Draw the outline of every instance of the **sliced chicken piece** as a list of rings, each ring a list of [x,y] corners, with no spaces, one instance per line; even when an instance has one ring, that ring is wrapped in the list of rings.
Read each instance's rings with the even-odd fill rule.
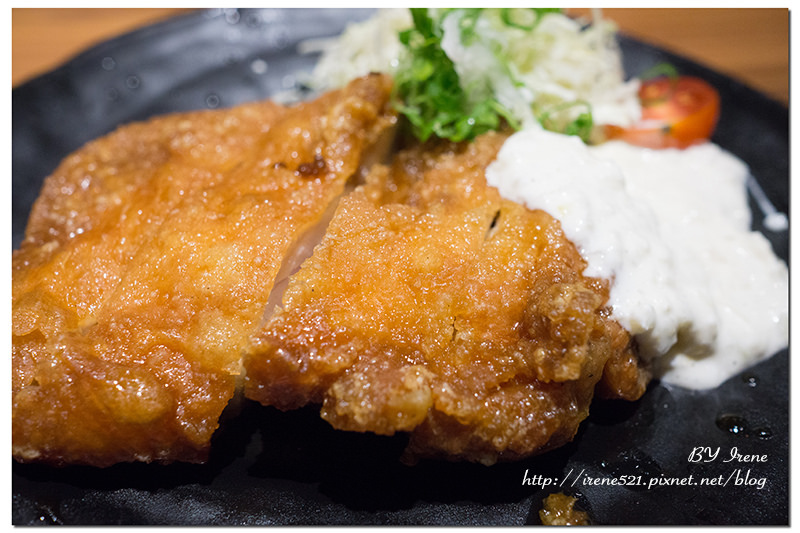
[[[389,105],[391,79],[373,74],[310,102],[287,108],[270,102],[253,103],[231,109],[177,114],[127,125],[71,154],[47,180],[32,212],[24,243],[13,253],[13,323],[12,424],[13,456],[19,460],[103,466],[122,461],[204,461],[221,413],[235,392],[245,340],[262,324],[276,277],[319,222],[396,122]]]
[[[491,463],[530,456],[569,442],[586,416],[598,382],[609,396],[634,399],[642,395],[649,377],[634,354],[630,335],[608,315],[608,281],[581,275],[587,265],[574,245],[565,237],[558,221],[543,211],[532,211],[502,198],[483,176],[506,136],[489,133],[470,144],[414,148],[399,155],[393,165],[375,167],[364,184],[342,200],[322,242],[289,283],[280,308],[254,338],[245,355],[247,397],[287,410],[311,403],[321,404],[321,416],[338,429],[386,434],[410,432],[406,460],[431,457]]]

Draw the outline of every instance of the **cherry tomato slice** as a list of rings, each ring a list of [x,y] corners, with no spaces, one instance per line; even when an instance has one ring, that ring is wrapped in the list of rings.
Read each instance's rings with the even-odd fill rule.
[[[687,76],[680,76],[676,78],[662,77],[642,82],[638,95],[642,105],[642,117],[640,122],[629,127],[610,126],[606,127],[606,136],[610,139],[620,139],[633,144],[653,148],[684,148],[707,140],[713,132],[718,119],[720,105],[718,92],[710,84],[698,78]]]

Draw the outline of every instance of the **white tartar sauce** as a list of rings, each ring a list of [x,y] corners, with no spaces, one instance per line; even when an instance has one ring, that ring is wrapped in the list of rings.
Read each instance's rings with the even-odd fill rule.
[[[583,274],[611,281],[610,302],[613,317],[635,336],[641,356],[652,364],[656,376],[667,383],[693,389],[710,389],[788,345],[788,270],[762,234],[751,230],[746,191],[747,165],[711,142],[684,149],[650,150],[615,141],[588,148],[579,139],[530,127],[511,135],[487,170],[487,181],[505,197],[535,209],[543,209],[559,220],[567,237],[577,246],[589,265]]]

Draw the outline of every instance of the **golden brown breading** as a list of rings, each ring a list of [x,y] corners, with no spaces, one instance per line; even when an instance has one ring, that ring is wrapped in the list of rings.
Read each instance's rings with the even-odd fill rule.
[[[367,183],[342,200],[321,244],[289,283],[281,307],[257,334],[245,357],[245,392],[248,397],[284,410],[321,402],[322,416],[336,428],[385,434],[411,432],[407,458],[438,457],[491,463],[538,453],[569,442],[588,413],[590,401],[607,365],[605,391],[632,399],[642,394],[647,378],[631,349],[631,336],[607,315],[608,282],[582,276],[586,264],[557,221],[543,211],[532,211],[500,197],[485,181],[484,172],[506,137],[489,133],[471,144],[409,151],[400,155],[391,168],[376,166],[367,178]]]
[[[575,509],[576,498],[562,493],[552,493],[543,500],[543,506],[539,513],[540,520],[542,525],[563,526],[571,526],[592,525],[587,512]]]
[[[225,110],[176,114],[126,126],[70,155],[46,182],[32,212],[25,240],[13,256],[13,454],[18,460],[105,465],[121,461],[203,461],[220,414],[234,393],[244,342],[262,320],[270,291],[283,263],[303,234],[318,222],[358,168],[363,156],[396,120],[388,105],[391,80],[374,74],[315,101],[290,108],[265,101]]]

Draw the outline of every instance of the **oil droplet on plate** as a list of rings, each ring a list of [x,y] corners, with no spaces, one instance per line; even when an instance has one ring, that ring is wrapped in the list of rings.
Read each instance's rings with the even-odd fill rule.
[[[220,98],[218,95],[214,94],[209,94],[206,98],[205,102],[207,107],[212,109],[217,108],[220,104]]]
[[[136,89],[140,86],[141,82],[137,75],[130,75],[126,80],[126,87],[130,89]]]
[[[111,57],[107,57],[109,56],[103,58],[101,62],[101,66],[104,70],[109,71],[114,69],[116,65],[116,64],[115,60]]]
[[[256,59],[251,62],[250,67],[251,71],[256,74],[261,75],[265,74],[268,70],[268,66],[267,62],[262,59]]]
[[[747,423],[745,419],[737,415],[729,414],[722,414],[716,420],[717,427],[724,431],[728,432],[735,435],[741,435],[745,436],[747,433]]]
[[[647,453],[637,448],[633,448],[619,453],[615,461],[611,463],[604,461],[601,464],[604,469],[610,468],[611,473],[615,478],[621,475],[639,477],[643,479],[648,479],[663,476],[663,471],[660,465]],[[647,485],[633,485],[625,487],[631,490],[645,490]]]
[[[772,432],[769,428],[759,428],[755,430],[754,431],[756,436],[761,440],[769,440],[773,437]]]

